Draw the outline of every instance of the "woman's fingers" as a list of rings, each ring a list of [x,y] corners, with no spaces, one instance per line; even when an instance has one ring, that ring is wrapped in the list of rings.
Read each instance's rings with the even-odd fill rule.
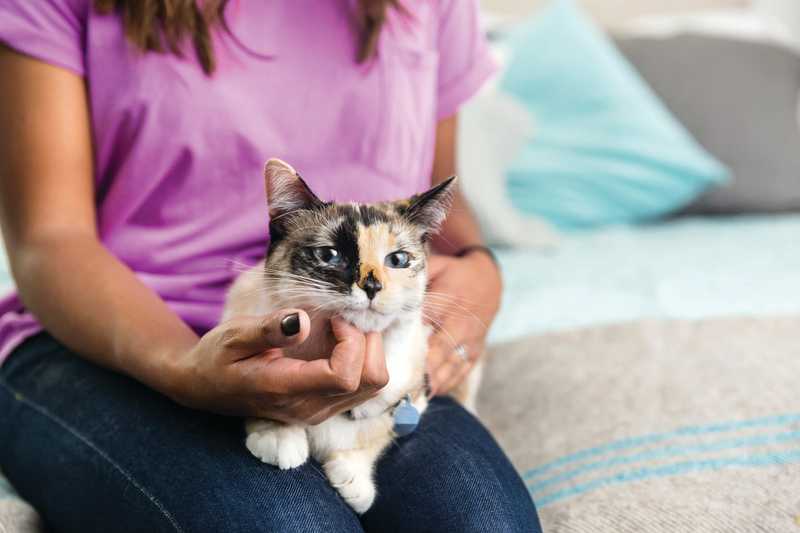
[[[311,404],[307,407],[311,408],[311,416],[307,417],[306,423],[313,424],[321,422],[331,416],[347,411],[376,396],[381,389],[388,383],[389,379],[388,371],[386,366],[381,334],[374,332],[370,332],[365,335],[365,352],[360,384],[356,392],[346,392],[329,394],[322,397],[316,395],[311,398]]]
[[[435,330],[429,339],[428,370],[431,381],[432,395],[439,393],[442,386],[451,379],[454,374],[458,372],[465,363],[464,359],[457,353],[459,345],[469,350],[469,339],[471,335],[470,329],[471,323],[458,315],[450,314],[436,326]]]
[[[359,390],[365,360],[366,344],[366,337],[355,328],[343,323],[336,323],[333,328],[337,343],[330,357],[311,360],[310,361],[281,356],[273,357],[253,357],[238,363],[240,375],[248,384],[248,390],[257,395],[288,396],[310,394],[352,394]]]
[[[366,355],[367,341],[366,336],[353,326],[338,318],[333,318],[331,322],[332,332],[336,340],[336,344],[329,359],[319,360],[328,364],[332,373],[333,384],[337,385],[328,391],[335,393],[355,393],[359,388]]]
[[[463,370],[471,367],[471,361],[463,359],[462,357],[452,352],[448,357],[446,361],[433,371],[431,378],[431,383],[432,395],[443,394],[448,392],[452,386],[448,386]]]
[[[306,312],[298,309],[286,309],[261,317],[244,316],[235,318],[223,324],[219,330],[218,341],[226,351],[234,358],[250,357],[271,349],[296,345],[302,343],[308,336],[310,329],[310,320]]]
[[[361,369],[357,389],[358,393],[362,391],[373,392],[381,389],[388,383],[389,379],[383,347],[381,333],[371,332],[364,334],[340,319],[334,318],[331,322],[334,334],[338,342],[334,350],[334,356],[338,350],[345,350],[349,335],[358,335],[363,344],[363,363]]]
[[[454,372],[441,384],[440,392],[445,393],[449,392],[463,381],[472,370],[474,366],[483,354],[484,348],[483,343],[474,343],[470,345],[466,345],[467,353],[467,361],[463,361],[454,368]]]
[[[382,334],[375,332],[366,333],[366,346],[364,362],[361,378],[361,389],[365,390],[371,394],[380,390],[388,384],[389,380],[389,374],[386,365],[386,360],[382,340]]]
[[[365,335],[355,328],[341,320],[336,319],[332,321],[333,334],[337,342],[330,357],[308,361],[284,357],[268,358],[253,358],[245,362],[250,366],[244,373],[250,380],[252,388],[265,394],[290,397],[284,409],[291,412],[289,416],[298,419],[318,419],[347,409],[372,397],[387,383],[389,378],[380,334],[372,333]]]
[[[332,319],[331,326],[336,343],[329,358],[306,360],[283,357],[278,350],[274,357],[245,357],[236,364],[240,378],[246,382],[246,389],[257,398],[261,397],[272,418],[310,423],[317,423],[332,415],[349,409],[371,398],[389,382],[381,334],[373,332],[366,335],[341,319]],[[265,347],[285,346],[293,342],[286,341],[286,316],[290,315],[290,337],[308,337],[308,315],[300,311],[295,313],[280,313],[261,319],[247,317],[233,320],[223,330],[220,336],[227,349],[243,352]]]
[[[313,425],[319,423],[332,416],[348,410],[374,397],[388,382],[389,376],[386,368],[381,335],[377,333],[362,334],[347,324],[333,325],[338,342],[331,360],[342,355],[350,356],[352,350],[361,350],[362,354],[360,369],[357,357],[348,363],[340,361],[335,367],[340,370],[346,365],[347,372],[360,377],[355,386],[349,382],[344,385],[337,378],[341,379],[341,371],[333,381],[328,381],[328,372],[323,369],[328,360],[301,361],[285,358],[269,362],[271,374],[281,369],[296,372],[294,380],[285,391],[290,399],[282,408],[280,415],[284,421],[300,422]],[[363,338],[363,344],[358,342],[354,332]],[[331,363],[331,372],[337,374]]]
[[[328,397],[335,397],[337,402],[348,401],[355,395],[363,399],[368,399],[372,397],[388,383],[389,377],[383,347],[381,334],[374,332],[370,332],[365,335],[365,348],[364,361],[361,373],[361,377],[357,393],[343,392],[337,392],[329,394]]]

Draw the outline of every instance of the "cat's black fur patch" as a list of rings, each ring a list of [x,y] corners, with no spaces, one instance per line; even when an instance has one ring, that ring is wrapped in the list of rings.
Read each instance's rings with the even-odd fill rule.
[[[423,240],[427,240],[430,236],[430,230],[436,230],[442,221],[443,221],[451,200],[453,192],[450,186],[456,178],[453,176],[442,182],[431,189],[421,194],[413,196],[408,207],[403,210],[403,215],[411,222],[423,228],[427,228],[426,234]]]
[[[347,262],[347,267],[339,272],[337,288],[341,287],[340,292],[349,293],[353,284],[357,280],[360,260],[358,246],[358,224],[352,210],[351,215],[346,217],[334,232],[334,245],[337,249],[344,257]]]
[[[389,217],[386,212],[370,205],[359,205],[359,213],[361,221],[364,226],[369,226],[378,223],[389,223]]]
[[[292,271],[298,274],[330,283],[333,289],[344,294],[349,294],[352,286],[357,279],[359,266],[358,235],[358,224],[359,212],[351,206],[332,206],[333,212],[330,217],[343,219],[332,231],[332,244],[342,256],[344,263],[340,268],[322,265],[310,246],[299,246],[291,253],[291,265]]]
[[[271,219],[269,223],[269,241],[267,244],[266,256],[269,257],[271,251],[276,244],[284,240],[287,234],[286,225],[293,215],[292,213],[276,219]],[[307,191],[313,198],[309,202],[305,210],[310,211],[314,211],[324,209],[332,204],[320,201],[302,180],[300,180]]]
[[[276,245],[285,239],[286,235],[285,227],[281,224],[271,222],[269,224],[269,240],[267,243],[266,253],[266,257],[269,257],[271,250],[275,249],[275,245]]]

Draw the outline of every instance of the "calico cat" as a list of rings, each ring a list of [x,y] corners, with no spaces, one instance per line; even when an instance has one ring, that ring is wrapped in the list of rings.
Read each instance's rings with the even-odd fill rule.
[[[241,314],[258,315],[289,307],[305,309],[312,318],[312,330],[303,347],[330,345],[330,317],[339,316],[363,332],[381,332],[390,382],[374,397],[345,414],[337,415],[315,426],[290,425],[256,418],[246,422],[246,447],[262,461],[286,469],[302,465],[310,454],[321,463],[331,484],[357,513],[364,513],[373,503],[377,491],[373,481],[374,464],[397,435],[397,413],[399,407],[422,414],[428,403],[425,390],[425,368],[429,328],[424,324],[422,308],[427,284],[426,242],[444,220],[453,195],[454,177],[417,196],[401,201],[366,204],[341,204],[324,202],[317,198],[291,166],[274,158],[266,164],[265,176],[270,218],[270,247],[265,261],[240,276],[231,287],[222,320]]]

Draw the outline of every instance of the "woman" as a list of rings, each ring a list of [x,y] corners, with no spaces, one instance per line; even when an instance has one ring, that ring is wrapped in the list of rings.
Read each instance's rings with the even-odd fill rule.
[[[359,518],[340,500],[313,463],[284,473],[258,462],[245,450],[240,419],[223,415],[252,416],[315,423],[371,397],[387,380],[379,338],[349,328],[331,357],[310,364],[283,357],[265,364],[258,354],[298,342],[304,335],[289,309],[268,317],[241,317],[217,326],[225,290],[238,271],[263,255],[266,243],[261,166],[270,155],[293,162],[320,196],[332,200],[374,201],[410,195],[453,173],[457,109],[490,74],[492,66],[478,31],[475,2],[460,0],[265,1],[261,0],[0,0],[0,201],[3,233],[19,292],[0,304],[0,343],[5,361],[0,371],[0,468],[57,531],[537,531],[539,526],[531,499],[505,456],[478,422],[448,398],[436,397],[417,432],[387,453],[378,466],[379,498],[367,514]],[[481,249],[477,226],[460,197],[434,247],[441,255],[431,260],[433,290],[450,295],[467,309],[440,313],[441,330],[432,337],[429,369],[434,393],[445,393],[466,376],[482,349],[486,329],[475,327],[473,313],[488,325],[498,307],[501,277],[490,256]]]

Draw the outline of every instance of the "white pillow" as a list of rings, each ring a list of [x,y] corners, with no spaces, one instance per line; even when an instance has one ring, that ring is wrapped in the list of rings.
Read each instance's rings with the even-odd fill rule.
[[[498,74],[459,112],[458,166],[461,189],[479,221],[484,238],[492,245],[519,247],[548,247],[557,244],[556,231],[544,220],[517,210],[511,203],[506,182],[506,169],[533,135],[533,120],[526,108],[511,96],[497,90]],[[501,68],[505,63],[505,54],[500,47],[494,46],[494,55]]]

